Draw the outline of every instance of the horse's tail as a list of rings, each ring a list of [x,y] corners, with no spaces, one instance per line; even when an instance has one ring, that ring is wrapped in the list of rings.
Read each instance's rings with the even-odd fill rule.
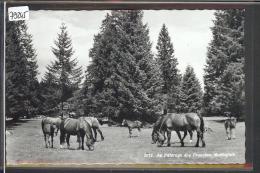
[[[44,119],[42,119],[41,124],[43,134],[44,132]]]
[[[205,132],[205,123],[203,118],[200,114],[199,117],[201,122],[200,125],[200,130],[202,133]]]

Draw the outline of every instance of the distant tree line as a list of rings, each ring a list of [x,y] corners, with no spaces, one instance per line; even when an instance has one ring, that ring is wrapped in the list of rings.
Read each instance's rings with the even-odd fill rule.
[[[101,25],[100,30],[94,37],[94,42],[89,54],[91,61],[84,75],[74,55],[74,51],[71,39],[66,26],[62,24],[52,51],[56,59],[50,63],[41,81],[36,80],[38,73],[36,59],[36,53],[32,43],[32,37],[27,31],[27,26],[25,22],[7,22],[6,39],[6,116],[16,118],[23,116],[33,116],[39,114],[56,115],[66,110],[69,103],[70,110],[81,116],[108,117],[120,122],[123,118],[132,119],[137,119],[148,122],[155,121],[161,110],[166,109],[170,112],[197,112],[203,108],[205,115],[223,115],[228,111],[238,116],[243,115],[244,95],[244,65],[243,28],[244,10],[232,10],[216,11],[215,15],[214,26],[212,27],[213,39],[209,46],[204,78],[205,87],[203,92],[200,83],[195,74],[193,67],[188,66],[182,75],[178,68],[178,61],[174,54],[173,43],[165,23],[161,29],[156,46],[157,52],[155,56],[151,50],[152,44],[149,37],[148,25],[143,23],[143,11],[137,10],[116,10],[107,14]]]

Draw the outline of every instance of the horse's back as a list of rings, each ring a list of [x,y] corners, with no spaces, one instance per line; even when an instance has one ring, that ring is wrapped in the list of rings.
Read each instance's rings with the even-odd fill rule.
[[[173,128],[176,130],[194,130],[199,127],[200,127],[200,117],[195,113],[183,113],[179,114],[175,113],[170,113],[168,114],[169,118],[165,122],[168,127]]]
[[[66,118],[62,124],[63,124],[62,130],[64,130],[68,133],[73,134],[75,134],[77,130],[79,125],[79,121],[76,119],[70,118]]]
[[[85,119],[89,124],[90,126],[95,128],[99,128],[100,125],[98,120],[96,119],[98,118],[92,117],[85,117]]]
[[[196,113],[186,113],[185,116],[186,116],[186,120],[187,120],[189,124],[195,127],[199,127],[201,123],[201,119],[199,115]]]

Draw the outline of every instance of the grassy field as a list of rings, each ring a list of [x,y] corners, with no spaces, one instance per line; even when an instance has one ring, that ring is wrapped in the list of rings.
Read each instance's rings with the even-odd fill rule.
[[[59,149],[59,135],[54,138],[54,148],[45,148],[43,135],[41,129],[40,120],[29,120],[6,126],[8,133],[6,136],[6,155],[7,165],[14,165],[27,163],[31,164],[36,163],[64,164],[68,163],[81,164],[106,163],[118,164],[121,163],[142,163],[146,164],[153,163],[177,164],[190,163],[245,163],[245,126],[243,122],[239,122],[237,125],[236,134],[236,139],[232,140],[226,140],[225,132],[223,123],[220,119],[206,118],[206,125],[214,131],[205,133],[206,148],[195,148],[196,133],[194,133],[194,139],[192,143],[189,143],[189,136],[186,137],[185,143],[185,147],[180,147],[180,143],[174,131],[172,134],[172,143],[171,147],[157,147],[157,145],[151,144],[151,133],[152,129],[143,129],[140,133],[136,130],[132,131],[135,137],[129,138],[128,135],[128,129],[123,127],[110,127],[102,126],[101,129],[105,137],[105,140],[96,142],[94,151],[83,150],[76,150],[77,146],[76,137],[71,137],[71,149]],[[100,141],[100,136],[97,137]]]

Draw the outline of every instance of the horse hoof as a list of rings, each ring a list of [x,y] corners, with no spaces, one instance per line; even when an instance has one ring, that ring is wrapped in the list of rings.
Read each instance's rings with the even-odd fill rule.
[[[63,147],[64,146],[60,145],[60,149],[63,149]]]
[[[203,144],[202,147],[206,147],[206,144]]]
[[[199,147],[199,145],[195,145],[195,147]]]
[[[171,145],[172,144],[167,144],[167,147],[170,147]]]

